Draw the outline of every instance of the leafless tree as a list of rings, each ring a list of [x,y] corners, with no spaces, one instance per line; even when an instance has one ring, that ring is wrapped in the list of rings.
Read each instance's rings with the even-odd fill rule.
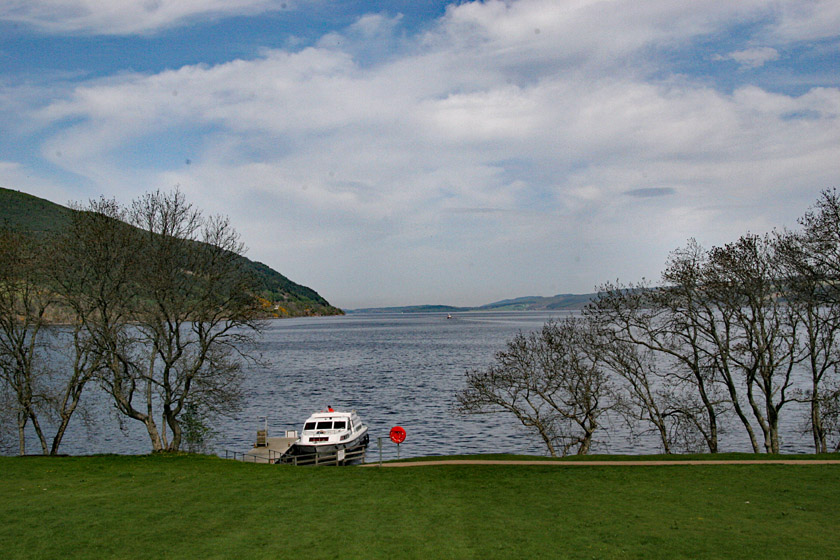
[[[763,447],[767,453],[778,453],[780,449],[779,418],[783,407],[793,400],[793,371],[800,357],[798,350],[798,324],[784,298],[784,285],[780,284],[776,266],[775,246],[770,236],[745,235],[735,242],[711,250],[703,279],[707,296],[717,307],[725,339],[720,348],[717,365],[718,373],[723,376],[732,394],[734,404],[740,406],[735,391],[739,383],[746,394],[746,402],[763,435]],[[758,451],[750,425],[742,415],[742,419],[753,442],[754,450]]]
[[[802,231],[786,232],[777,237],[779,274],[785,283],[787,303],[801,326],[803,360],[810,374],[810,389],[803,393],[810,406],[810,426],[816,452],[829,452],[828,436],[838,421],[830,417],[840,408],[838,385],[839,380],[837,375],[840,358],[838,351],[838,334],[840,330],[840,224],[840,198],[835,190],[826,190],[815,205],[800,221]]]
[[[27,424],[31,424],[44,454],[48,454],[49,446],[39,416],[49,405],[49,386],[43,378],[43,371],[39,369],[39,362],[44,356],[40,350],[43,343],[46,311],[52,300],[51,295],[42,287],[42,251],[38,244],[19,234],[3,229],[0,233],[0,377],[5,395],[4,400],[15,420],[18,440],[18,450],[21,455],[26,454],[26,442],[25,433]]]
[[[79,210],[63,242],[57,282],[77,321],[73,339],[79,375],[95,375],[100,385],[110,396],[118,412],[145,425],[153,451],[174,451],[181,448],[184,414],[189,410],[188,419],[207,418],[234,411],[239,399],[242,365],[259,324],[256,318],[259,311],[252,278],[241,255],[243,248],[227,218],[206,218],[185,201],[184,195],[177,190],[171,193],[154,192],[138,199],[128,209],[113,200],[100,199]]]
[[[578,454],[585,454],[589,452],[601,415],[612,406],[610,383],[596,352],[586,351],[593,335],[588,322],[578,318],[569,318],[560,322],[550,321],[538,332],[518,335],[508,343],[506,349],[496,354],[494,363],[485,369],[469,371],[466,375],[466,388],[457,394],[460,411],[467,414],[504,413],[512,414],[527,428],[534,431],[542,440],[551,456],[566,455],[573,451]]]
[[[64,349],[69,359],[68,384],[60,398],[69,413],[74,411],[87,384],[95,380],[102,380],[102,372],[109,366],[131,369],[132,333],[130,328],[131,310],[136,303],[133,280],[136,265],[134,249],[134,232],[124,224],[125,212],[116,200],[102,198],[90,201],[87,206],[76,205],[68,226],[57,239],[53,256],[50,277],[51,284],[60,296],[60,304],[71,318],[64,334],[68,340]],[[66,422],[62,422],[61,434],[66,428]]]
[[[244,248],[226,217],[206,217],[187,203],[183,194],[176,190],[171,193],[150,193],[136,200],[129,211],[129,221],[141,231],[135,255],[141,264],[136,273],[138,305],[134,312],[139,352],[135,370],[116,369],[111,371],[109,390],[115,398],[119,409],[132,418],[141,418],[150,426],[155,423],[152,410],[156,409],[160,420],[155,433],[150,429],[153,450],[178,450],[182,444],[183,418],[190,405],[191,418],[211,418],[215,414],[228,414],[235,410],[240,398],[241,367],[259,327],[255,285],[242,257]],[[135,379],[146,389],[140,394],[122,391]]]
[[[711,453],[718,452],[719,418],[725,406],[708,365],[708,348],[704,347],[703,326],[710,313],[702,305],[695,276],[702,252],[698,247],[691,245],[683,252],[675,252],[664,275],[665,287],[653,287],[648,282],[626,285],[608,283],[601,287],[597,297],[583,312],[598,325],[603,341],[603,353],[612,370],[623,380],[625,390],[621,392],[626,402],[630,402],[637,418],[649,423],[658,434],[664,451],[669,453],[678,442],[680,448],[694,450],[699,439]]]

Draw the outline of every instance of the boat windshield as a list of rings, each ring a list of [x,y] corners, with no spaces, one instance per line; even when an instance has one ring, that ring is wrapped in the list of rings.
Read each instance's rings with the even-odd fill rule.
[[[303,430],[306,431],[313,431],[344,430],[348,430],[348,424],[347,420],[319,420],[315,421],[306,421]]]

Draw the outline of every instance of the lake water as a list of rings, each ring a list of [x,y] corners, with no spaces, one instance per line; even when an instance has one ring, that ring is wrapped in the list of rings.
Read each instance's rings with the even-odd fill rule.
[[[308,415],[329,405],[336,409],[355,409],[368,425],[373,441],[368,453],[377,453],[376,437],[383,437],[383,458],[395,458],[398,450],[387,438],[390,427],[401,425],[408,435],[399,450],[402,457],[453,454],[494,453],[545,454],[544,446],[537,438],[524,430],[514,418],[503,415],[462,416],[455,411],[455,393],[463,388],[465,371],[487,366],[505,343],[518,333],[539,329],[549,318],[562,318],[563,312],[454,313],[451,320],[444,314],[354,314],[338,317],[285,319],[268,322],[259,345],[266,366],[251,370],[246,377],[244,407],[233,418],[221,418],[214,427],[217,433],[210,450],[223,455],[226,450],[243,452],[250,449],[266,416],[270,437],[289,429],[300,429]],[[91,415],[87,427],[76,417],[60,449],[67,454],[113,453],[139,454],[149,452],[148,437],[139,422],[124,419],[122,431],[116,413],[102,413],[110,407],[94,403],[102,397],[90,393]],[[626,430],[618,425],[600,434],[592,452],[639,454],[660,452],[655,437],[630,438]],[[783,431],[785,452],[811,452],[810,437],[799,435],[804,421],[792,405],[784,410],[787,419]],[[721,442],[723,451],[750,451],[740,427],[733,425]],[[32,441],[29,450],[37,450]]]

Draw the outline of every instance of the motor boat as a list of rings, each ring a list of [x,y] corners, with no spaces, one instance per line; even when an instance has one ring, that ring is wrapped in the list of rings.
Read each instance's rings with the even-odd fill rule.
[[[294,457],[313,456],[317,457],[327,455],[338,454],[341,458],[346,453],[356,451],[366,447],[369,442],[368,428],[360,419],[356,411],[335,411],[330,406],[327,410],[314,413],[305,422],[299,438],[283,455],[283,462],[292,462]]]

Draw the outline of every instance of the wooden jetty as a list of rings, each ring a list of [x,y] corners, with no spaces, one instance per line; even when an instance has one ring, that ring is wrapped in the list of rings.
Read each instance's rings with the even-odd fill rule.
[[[225,458],[230,458],[247,462],[264,463],[275,463],[298,439],[298,435],[296,431],[286,431],[284,437],[267,437],[265,429],[257,432],[257,440],[252,449],[246,452],[229,451],[225,450]]]
[[[225,450],[225,458],[247,462],[275,464],[279,463],[281,456],[299,439],[297,431],[286,431],[284,437],[267,437],[267,430],[258,430],[257,439],[252,449],[246,452],[231,451]],[[338,465],[345,465],[359,462],[364,463],[366,455],[365,447],[348,451],[340,450],[330,454],[322,454],[300,455],[291,457],[285,462],[296,466],[311,465],[315,466]]]
[[[257,431],[257,437],[252,449],[246,452],[242,452],[225,450],[225,458],[248,462],[273,464],[281,462],[297,466],[308,465],[318,466],[323,465],[344,465],[365,462],[367,443],[357,448],[336,450],[332,453],[315,453],[311,454],[283,456],[299,439],[299,433],[295,430],[286,430],[283,437],[268,437],[267,417],[263,417],[265,424],[264,429]]]

